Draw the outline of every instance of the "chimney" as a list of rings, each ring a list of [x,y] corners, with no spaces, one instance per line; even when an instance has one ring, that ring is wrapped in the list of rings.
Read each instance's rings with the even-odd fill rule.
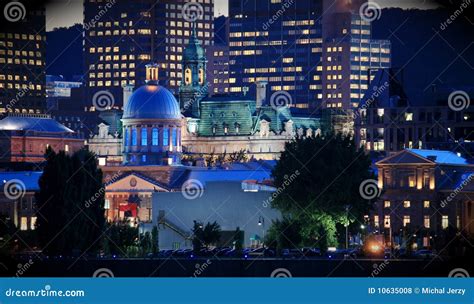
[[[266,102],[266,87],[268,83],[267,81],[257,81],[256,84],[256,108],[258,109],[262,107]]]
[[[133,92],[134,86],[128,84],[124,86],[123,87],[123,108],[125,109],[126,104],[128,103],[129,99],[131,96]]]

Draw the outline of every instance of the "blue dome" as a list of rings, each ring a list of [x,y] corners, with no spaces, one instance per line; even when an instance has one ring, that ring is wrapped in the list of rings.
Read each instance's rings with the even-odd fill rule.
[[[124,109],[123,119],[181,119],[181,114],[179,105],[176,99],[170,91],[163,87],[158,85],[145,85],[136,90],[131,96]]]

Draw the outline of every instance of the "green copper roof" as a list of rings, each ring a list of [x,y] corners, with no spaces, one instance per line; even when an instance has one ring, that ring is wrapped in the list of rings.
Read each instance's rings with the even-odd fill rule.
[[[227,135],[252,135],[252,112],[251,105],[252,101],[240,100],[202,100],[200,104],[201,111],[199,128],[198,131],[200,136],[225,136],[225,127],[227,127],[228,131]]]
[[[183,61],[194,61],[205,60],[205,52],[203,47],[202,47],[197,35],[195,26],[193,25],[192,35],[191,36],[189,40],[189,42],[185,49],[183,53]]]

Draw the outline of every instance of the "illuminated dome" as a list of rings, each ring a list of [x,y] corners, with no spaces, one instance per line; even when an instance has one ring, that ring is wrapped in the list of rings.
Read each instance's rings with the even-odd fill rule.
[[[127,103],[124,109],[123,119],[180,119],[181,115],[178,102],[171,92],[165,88],[156,84],[150,83],[141,87],[134,92]]]

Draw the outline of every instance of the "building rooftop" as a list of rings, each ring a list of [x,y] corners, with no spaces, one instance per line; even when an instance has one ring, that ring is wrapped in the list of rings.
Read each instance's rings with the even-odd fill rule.
[[[10,115],[1,120],[0,121],[0,130],[5,131],[35,131],[39,132],[60,133],[74,133],[74,131],[61,124],[48,116],[44,115],[24,115],[10,114]]]
[[[0,182],[2,189],[10,182],[10,184],[15,183],[20,189],[24,189],[26,191],[39,191],[39,179],[43,172],[21,171],[23,172],[0,172]],[[7,190],[5,188],[4,192]]]
[[[411,149],[407,150],[429,160],[433,161],[438,164],[453,165],[467,165],[469,164],[465,158],[459,156],[455,153],[450,151],[432,150]]]

